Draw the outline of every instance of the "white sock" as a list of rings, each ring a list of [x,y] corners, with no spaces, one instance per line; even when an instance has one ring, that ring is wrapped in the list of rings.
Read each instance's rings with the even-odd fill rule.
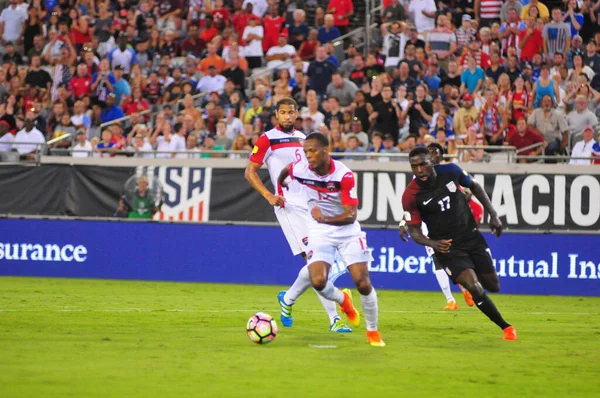
[[[335,318],[340,318],[337,311],[336,304],[334,301],[329,300],[325,298],[321,295],[315,289],[315,292],[327,314],[329,318],[330,324],[332,324]]]
[[[365,318],[367,331],[374,331],[378,330],[378,303],[376,291],[373,287],[371,291],[368,295],[362,295],[360,296]]]
[[[289,288],[284,296],[284,302],[289,305],[293,305],[298,298],[311,286],[311,282],[308,267],[306,264],[300,271],[297,278],[291,287]]]
[[[435,275],[437,279],[439,285],[446,298],[447,302],[454,301],[456,301],[454,299],[451,291],[449,278],[447,274],[443,269],[438,269],[440,270],[435,270]]]
[[[321,291],[316,291],[319,295],[329,300],[337,303],[342,304],[344,300],[344,295],[339,289],[335,287],[331,281],[327,281],[325,288]]]

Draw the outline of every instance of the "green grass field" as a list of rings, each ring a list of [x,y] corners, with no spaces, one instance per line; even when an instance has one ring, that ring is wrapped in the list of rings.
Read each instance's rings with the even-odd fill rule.
[[[328,322],[313,292],[309,292],[295,305],[295,326],[291,329],[282,329],[273,343],[263,346],[255,345],[245,336],[245,322],[255,311],[262,310],[278,318],[277,287],[228,285],[22,278],[0,278],[0,397],[9,397],[348,397],[449,396],[512,397],[597,397],[600,389],[600,298],[550,297],[492,295],[505,318],[516,326],[520,338],[515,342],[502,341],[502,332],[476,309],[467,307],[457,293],[460,310],[452,313],[440,311],[445,303],[441,293],[380,291],[380,329],[388,345],[384,349],[366,345],[363,325],[351,335],[336,335],[328,331]],[[329,346],[333,348],[315,348],[310,345]]]

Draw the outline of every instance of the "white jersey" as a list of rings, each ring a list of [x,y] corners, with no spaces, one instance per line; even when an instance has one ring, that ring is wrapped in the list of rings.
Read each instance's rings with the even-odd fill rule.
[[[316,203],[324,216],[336,216],[344,212],[344,205],[358,206],[358,199],[356,194],[354,173],[341,162],[331,159],[330,175],[322,176],[311,170],[307,161],[303,159],[289,167],[290,177],[304,186],[310,212]],[[341,226],[336,226],[318,223],[310,216],[309,234],[345,236],[361,234],[360,224],[356,221],[352,224]]]
[[[297,130],[287,133],[277,127],[260,136],[253,149],[250,159],[251,162],[261,164],[265,163],[268,169],[271,181],[276,190],[277,194],[285,196],[286,200],[286,206],[290,205],[305,208],[307,207],[306,200],[301,186],[297,183],[290,184],[288,190],[282,190],[277,181],[281,171],[292,163],[300,162],[306,159],[303,150],[303,142],[306,137],[305,134]]]

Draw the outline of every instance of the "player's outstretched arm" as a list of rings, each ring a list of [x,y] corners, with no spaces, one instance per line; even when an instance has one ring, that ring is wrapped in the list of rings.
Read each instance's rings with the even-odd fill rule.
[[[273,206],[283,206],[285,201],[284,197],[282,196],[272,194],[265,186],[262,181],[258,174],[261,164],[249,161],[247,167],[245,171],[245,178],[256,191],[260,194]]]
[[[357,206],[349,205],[343,205],[344,210],[341,214],[334,216],[326,217],[328,216],[323,216],[319,208],[315,205],[311,211],[312,216],[317,222],[330,225],[338,226],[342,226],[352,224],[356,221]]]
[[[492,230],[498,238],[502,233],[503,229],[503,225],[498,216],[497,213],[492,205],[489,197],[482,186],[474,179],[471,179],[471,183],[469,187],[474,195],[481,203],[485,209],[490,215],[491,219],[490,224]]]
[[[432,248],[437,252],[446,253],[449,251],[451,244],[452,240],[432,240],[422,234],[421,225],[420,223],[417,225],[413,225],[407,224],[409,233],[412,238],[416,243],[424,246],[428,246]]]

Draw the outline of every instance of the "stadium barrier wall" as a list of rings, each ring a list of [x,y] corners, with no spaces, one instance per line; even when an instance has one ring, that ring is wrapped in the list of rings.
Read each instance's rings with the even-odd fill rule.
[[[280,228],[273,226],[249,226],[182,223],[0,219],[0,276],[25,276],[170,281],[290,285],[303,263],[301,257],[293,257]],[[555,295],[600,296],[600,246],[595,235],[576,235],[506,234],[497,239],[486,233],[500,278],[502,293]],[[382,289],[423,290],[439,291],[430,259],[420,245],[400,241],[396,230],[367,229],[367,241],[374,258],[369,267],[374,285]],[[343,275],[336,284],[347,287],[352,283],[348,275]]]
[[[164,187],[164,205],[154,219],[180,221],[234,221],[275,222],[273,210],[250,186],[244,178],[243,169],[247,161],[242,159],[223,160],[139,159],[64,159],[55,157],[52,161],[69,163],[44,163],[38,167],[11,165],[0,166],[0,214],[30,214],[110,217],[115,211],[125,183],[133,174],[154,174]],[[463,166],[484,185],[503,223],[511,229],[516,230],[600,232],[600,168],[592,166],[512,165],[476,165],[468,164]],[[356,174],[358,195],[360,202],[357,217],[364,225],[395,226],[402,216],[401,195],[413,176],[406,162],[347,161]],[[270,186],[269,174],[263,169],[259,173],[265,185]]]

